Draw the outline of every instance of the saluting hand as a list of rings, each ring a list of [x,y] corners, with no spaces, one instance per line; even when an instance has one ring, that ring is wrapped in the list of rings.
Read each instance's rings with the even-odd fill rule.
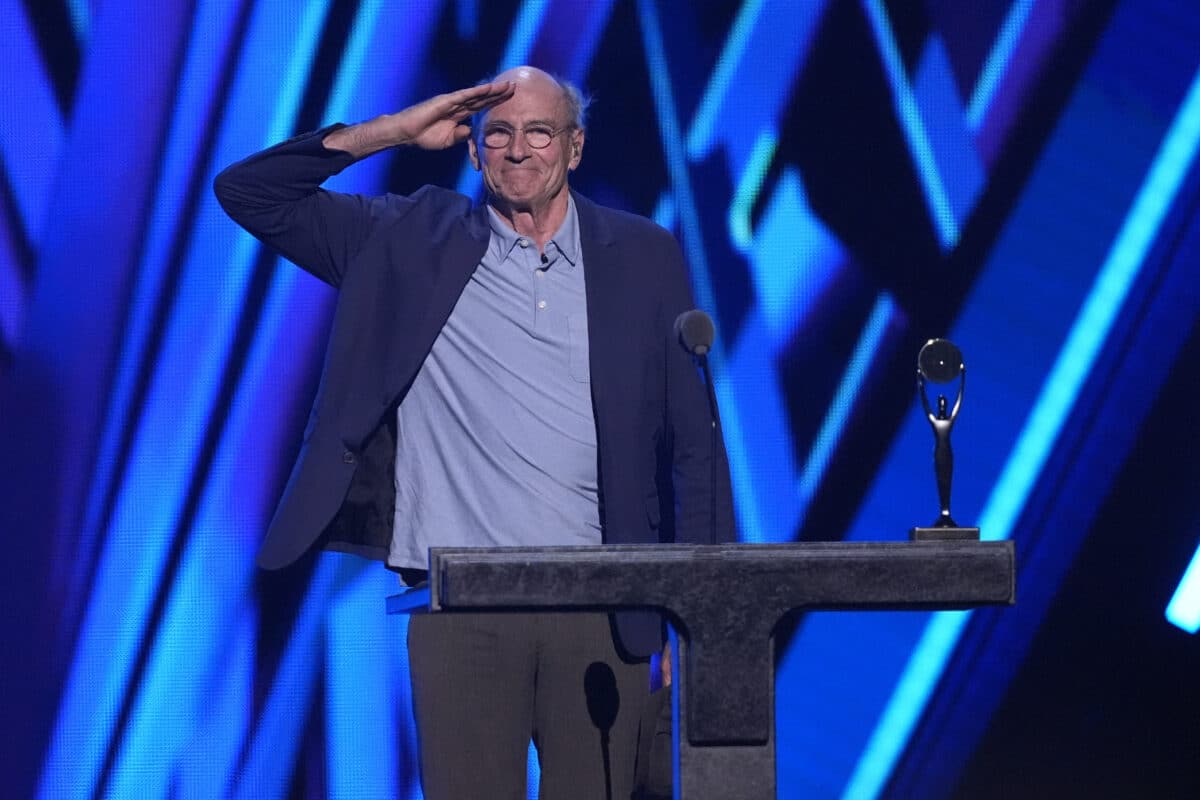
[[[514,81],[488,83],[436,96],[392,114],[383,115],[372,120],[335,131],[324,137],[323,144],[328,148],[342,150],[360,158],[394,146],[410,145],[429,150],[445,149],[465,141],[470,135],[469,117],[511,98],[517,88]]]

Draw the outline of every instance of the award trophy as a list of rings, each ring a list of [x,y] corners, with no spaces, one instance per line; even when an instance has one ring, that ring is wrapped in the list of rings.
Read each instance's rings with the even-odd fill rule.
[[[930,527],[915,527],[910,530],[910,539],[916,541],[943,540],[979,540],[979,529],[960,527],[950,514],[950,501],[953,466],[953,455],[950,442],[950,433],[960,409],[965,387],[965,368],[959,348],[946,339],[931,339],[923,346],[918,355],[917,386],[924,410],[933,430],[935,440],[934,455],[934,469],[941,512]],[[938,393],[936,407],[931,405],[927,389],[927,384],[949,384],[957,379],[959,383],[956,399],[952,408],[948,410],[947,396]]]

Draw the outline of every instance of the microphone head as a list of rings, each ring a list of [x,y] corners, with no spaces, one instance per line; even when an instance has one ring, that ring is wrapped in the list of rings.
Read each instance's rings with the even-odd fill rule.
[[[715,329],[713,321],[705,312],[693,309],[680,314],[675,321],[674,330],[677,337],[684,349],[695,355],[702,356],[707,354],[711,348],[715,334]]]

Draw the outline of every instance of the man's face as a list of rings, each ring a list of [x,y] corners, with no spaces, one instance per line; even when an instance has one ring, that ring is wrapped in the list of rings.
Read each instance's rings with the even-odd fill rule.
[[[474,134],[469,144],[472,164],[482,170],[484,182],[491,196],[513,211],[539,212],[548,208],[551,202],[566,191],[568,173],[579,164],[584,136],[583,131],[573,128],[564,129],[569,123],[561,88],[549,77],[533,73],[518,77],[516,92],[510,99],[488,111],[482,123],[482,131]],[[524,130],[541,128],[557,132],[545,148],[537,149],[529,145]],[[483,144],[489,130],[504,128],[512,132],[509,143],[502,147],[489,147]]]

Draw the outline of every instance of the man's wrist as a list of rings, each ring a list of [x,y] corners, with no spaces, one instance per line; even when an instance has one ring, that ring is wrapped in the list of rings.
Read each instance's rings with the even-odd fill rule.
[[[342,128],[327,134],[321,142],[325,148],[349,153],[357,159],[363,158],[386,149],[404,144],[406,142],[393,140],[387,135],[389,126],[381,125],[382,117]]]

